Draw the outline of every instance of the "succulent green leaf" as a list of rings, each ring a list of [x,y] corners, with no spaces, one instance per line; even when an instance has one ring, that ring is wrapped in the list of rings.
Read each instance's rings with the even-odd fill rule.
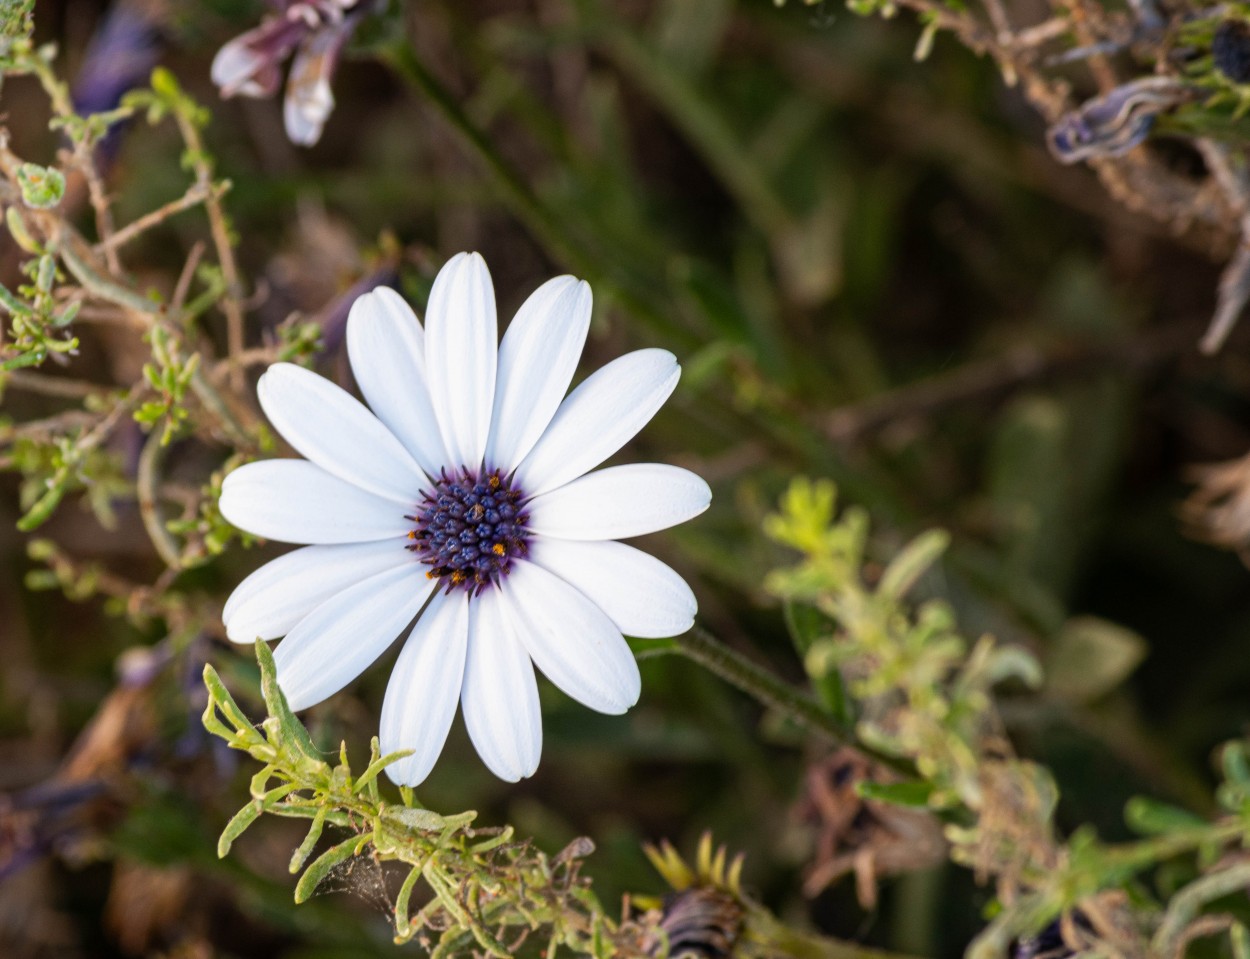
[[[65,177],[59,170],[44,167],[31,163],[24,163],[17,169],[17,179],[24,203],[31,208],[40,209],[49,209],[59,204],[64,196],[66,185]]]

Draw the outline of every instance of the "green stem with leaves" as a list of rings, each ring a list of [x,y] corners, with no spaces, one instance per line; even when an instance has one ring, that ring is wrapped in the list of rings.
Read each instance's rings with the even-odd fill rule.
[[[853,726],[842,722],[823,708],[816,701],[766,669],[724,644],[704,628],[696,626],[684,635],[647,644],[642,655],[679,654],[702,666],[767,707],[778,712],[796,724],[837,744],[852,747],[878,762],[910,778],[915,776],[915,771],[906,760],[883,752],[861,741]]]

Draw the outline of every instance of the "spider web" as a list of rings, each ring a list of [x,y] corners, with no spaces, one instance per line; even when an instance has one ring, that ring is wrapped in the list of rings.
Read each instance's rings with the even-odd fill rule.
[[[346,893],[368,905],[372,910],[385,914],[390,921],[394,922],[395,904],[395,894],[391,889],[398,884],[394,870],[387,869],[372,855],[362,853],[334,866],[316,887],[312,895],[317,896]]]

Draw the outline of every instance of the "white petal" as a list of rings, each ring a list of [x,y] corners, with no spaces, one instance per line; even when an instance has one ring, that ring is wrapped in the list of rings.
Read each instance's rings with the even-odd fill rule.
[[[563,580],[535,564],[523,561],[516,563],[501,590],[515,632],[538,667],[562,692],[601,713],[621,714],[637,702],[641,687],[639,670],[632,653],[618,629],[598,606]]]
[[[405,539],[395,539],[376,542],[304,547],[277,558],[260,567],[241,582],[228,599],[221,615],[231,641],[249,643],[258,638],[269,640],[285,635],[306,615],[332,595],[382,571],[400,566],[410,566],[417,562],[412,552],[405,549]]]
[[[316,30],[301,43],[291,65],[284,100],[284,124],[289,139],[297,145],[310,146],[319,141],[326,122],[335,105],[330,79],[341,43],[340,30],[333,28]]]
[[[449,466],[479,468],[486,448],[495,387],[497,359],[497,317],[492,281],[483,259],[477,253],[456,255],[443,267],[433,283],[426,315],[427,370],[433,406],[452,460]]]
[[[387,767],[386,773],[397,784],[415,786],[426,778],[442,750],[455,713],[463,679],[469,623],[469,601],[462,591],[449,594],[439,594],[422,615],[402,651],[390,679],[384,699],[379,736],[381,749],[384,754],[400,750],[413,750],[413,754]]]
[[[414,524],[404,518],[414,507],[369,493],[304,460],[284,459],[246,464],[230,473],[224,481],[219,506],[222,515],[232,524],[255,535],[282,542],[305,544],[326,544],[364,542],[406,536]]]
[[[489,589],[470,603],[469,638],[461,701],[467,731],[479,755],[490,770],[504,781],[515,782],[532,775],[539,763],[542,744],[542,722],[534,670],[528,654],[515,635],[498,589]]]
[[[625,635],[643,638],[655,638],[679,635],[690,629],[697,611],[697,602],[691,589],[677,573],[655,557],[625,544],[612,541],[580,542],[537,537],[531,544],[529,559],[568,582],[601,608]]]
[[[298,87],[288,82],[283,111],[285,132],[292,143],[302,146],[314,146],[321,137],[325,124],[334,108],[335,103],[327,77],[320,77],[310,86]]]
[[[251,78],[266,65],[264,58],[251,49],[247,41],[253,36],[250,32],[228,42],[219,49],[210,67],[210,76],[213,83],[221,88],[221,96],[227,97],[240,93],[247,96],[261,96],[264,92]]]
[[[347,324],[347,345],[354,376],[363,395],[375,414],[402,443],[428,476],[437,477],[441,469],[451,463],[445,447],[431,402],[426,375],[424,332],[415,314],[399,294],[385,286],[357,298],[352,307]]]
[[[426,579],[418,564],[409,565],[377,574],[328,598],[300,622],[275,649],[274,656],[278,681],[293,710],[305,709],[329,697],[352,681],[382,654],[418,613],[436,586],[436,581]]]
[[[587,379],[562,403],[546,431],[517,471],[517,483],[531,495],[537,495],[556,488],[594,468],[622,447],[650,420],[671,394],[681,374],[674,355],[662,349],[645,349],[623,356],[605,366]]]
[[[510,471],[527,455],[547,427],[571,381],[589,329],[593,301],[589,285],[568,275],[547,281],[528,298],[512,320],[499,347],[498,374],[486,460],[490,465]]]
[[[424,473],[387,427],[362,404],[335,384],[308,370],[290,363],[272,365],[260,379],[257,390],[262,408],[275,427],[299,453],[331,474],[377,495],[416,504],[421,490],[429,485]]]
[[[710,504],[711,492],[706,482],[690,471],[677,467],[659,464],[633,464],[596,471],[532,500],[527,505],[529,531],[534,534],[574,540],[609,540],[642,535],[682,523],[706,510]]]

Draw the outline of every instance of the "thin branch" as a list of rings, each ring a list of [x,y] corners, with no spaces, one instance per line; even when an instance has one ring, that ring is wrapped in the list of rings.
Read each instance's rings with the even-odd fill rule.
[[[1044,347],[1024,346],[983,361],[971,362],[952,371],[908,384],[860,403],[845,406],[824,415],[823,433],[834,442],[851,442],[899,420],[915,416],[929,416],[947,408],[973,402],[992,401],[1007,393],[1049,379],[1073,379],[1103,368],[1120,372],[1146,369],[1183,351],[1192,343],[1192,333],[1186,328],[1169,328],[1155,334],[1086,345],[1066,343]]]
[[[1227,146],[1205,138],[1197,141],[1197,145],[1214,180],[1239,219],[1241,234],[1239,246],[1222,274],[1219,286],[1216,310],[1199,347],[1204,354],[1211,355],[1219,351],[1241,315],[1250,296],[1250,178],[1242,165],[1236,163]]]
[[[157,491],[159,484],[159,469],[167,448],[161,441],[160,435],[162,431],[154,429],[145,442],[138,461],[136,479],[138,505],[143,524],[158,554],[170,569],[180,569],[182,565],[180,550],[177,543],[167,529],[158,504]]]
[[[188,296],[191,283],[204,252],[205,246],[203,241],[197,241],[190,250],[175,287],[170,307],[175,314],[181,312]]]
[[[171,201],[141,217],[114,233],[107,239],[97,245],[97,249],[106,252],[111,249],[116,249],[133,240],[178,213],[203,203],[209,197],[223,193],[219,188],[215,191],[212,185],[198,182],[189,187],[183,196]]]
[[[4,384],[6,388],[15,388],[34,393],[61,398],[76,399],[108,396],[112,391],[107,387],[78,380],[52,376],[27,370],[12,370],[4,376]]]
[[[221,305],[227,321],[227,357],[233,359],[243,351],[244,337],[243,291],[227,220],[220,198],[229,187],[228,182],[214,185],[212,167],[208,160],[199,131],[191,118],[176,110],[174,115],[189,152],[194,159],[194,169],[198,185],[206,191],[203,202],[208,216],[213,244],[226,286]],[[242,369],[235,367],[231,377],[231,386],[237,392],[242,392],[244,385]]]

